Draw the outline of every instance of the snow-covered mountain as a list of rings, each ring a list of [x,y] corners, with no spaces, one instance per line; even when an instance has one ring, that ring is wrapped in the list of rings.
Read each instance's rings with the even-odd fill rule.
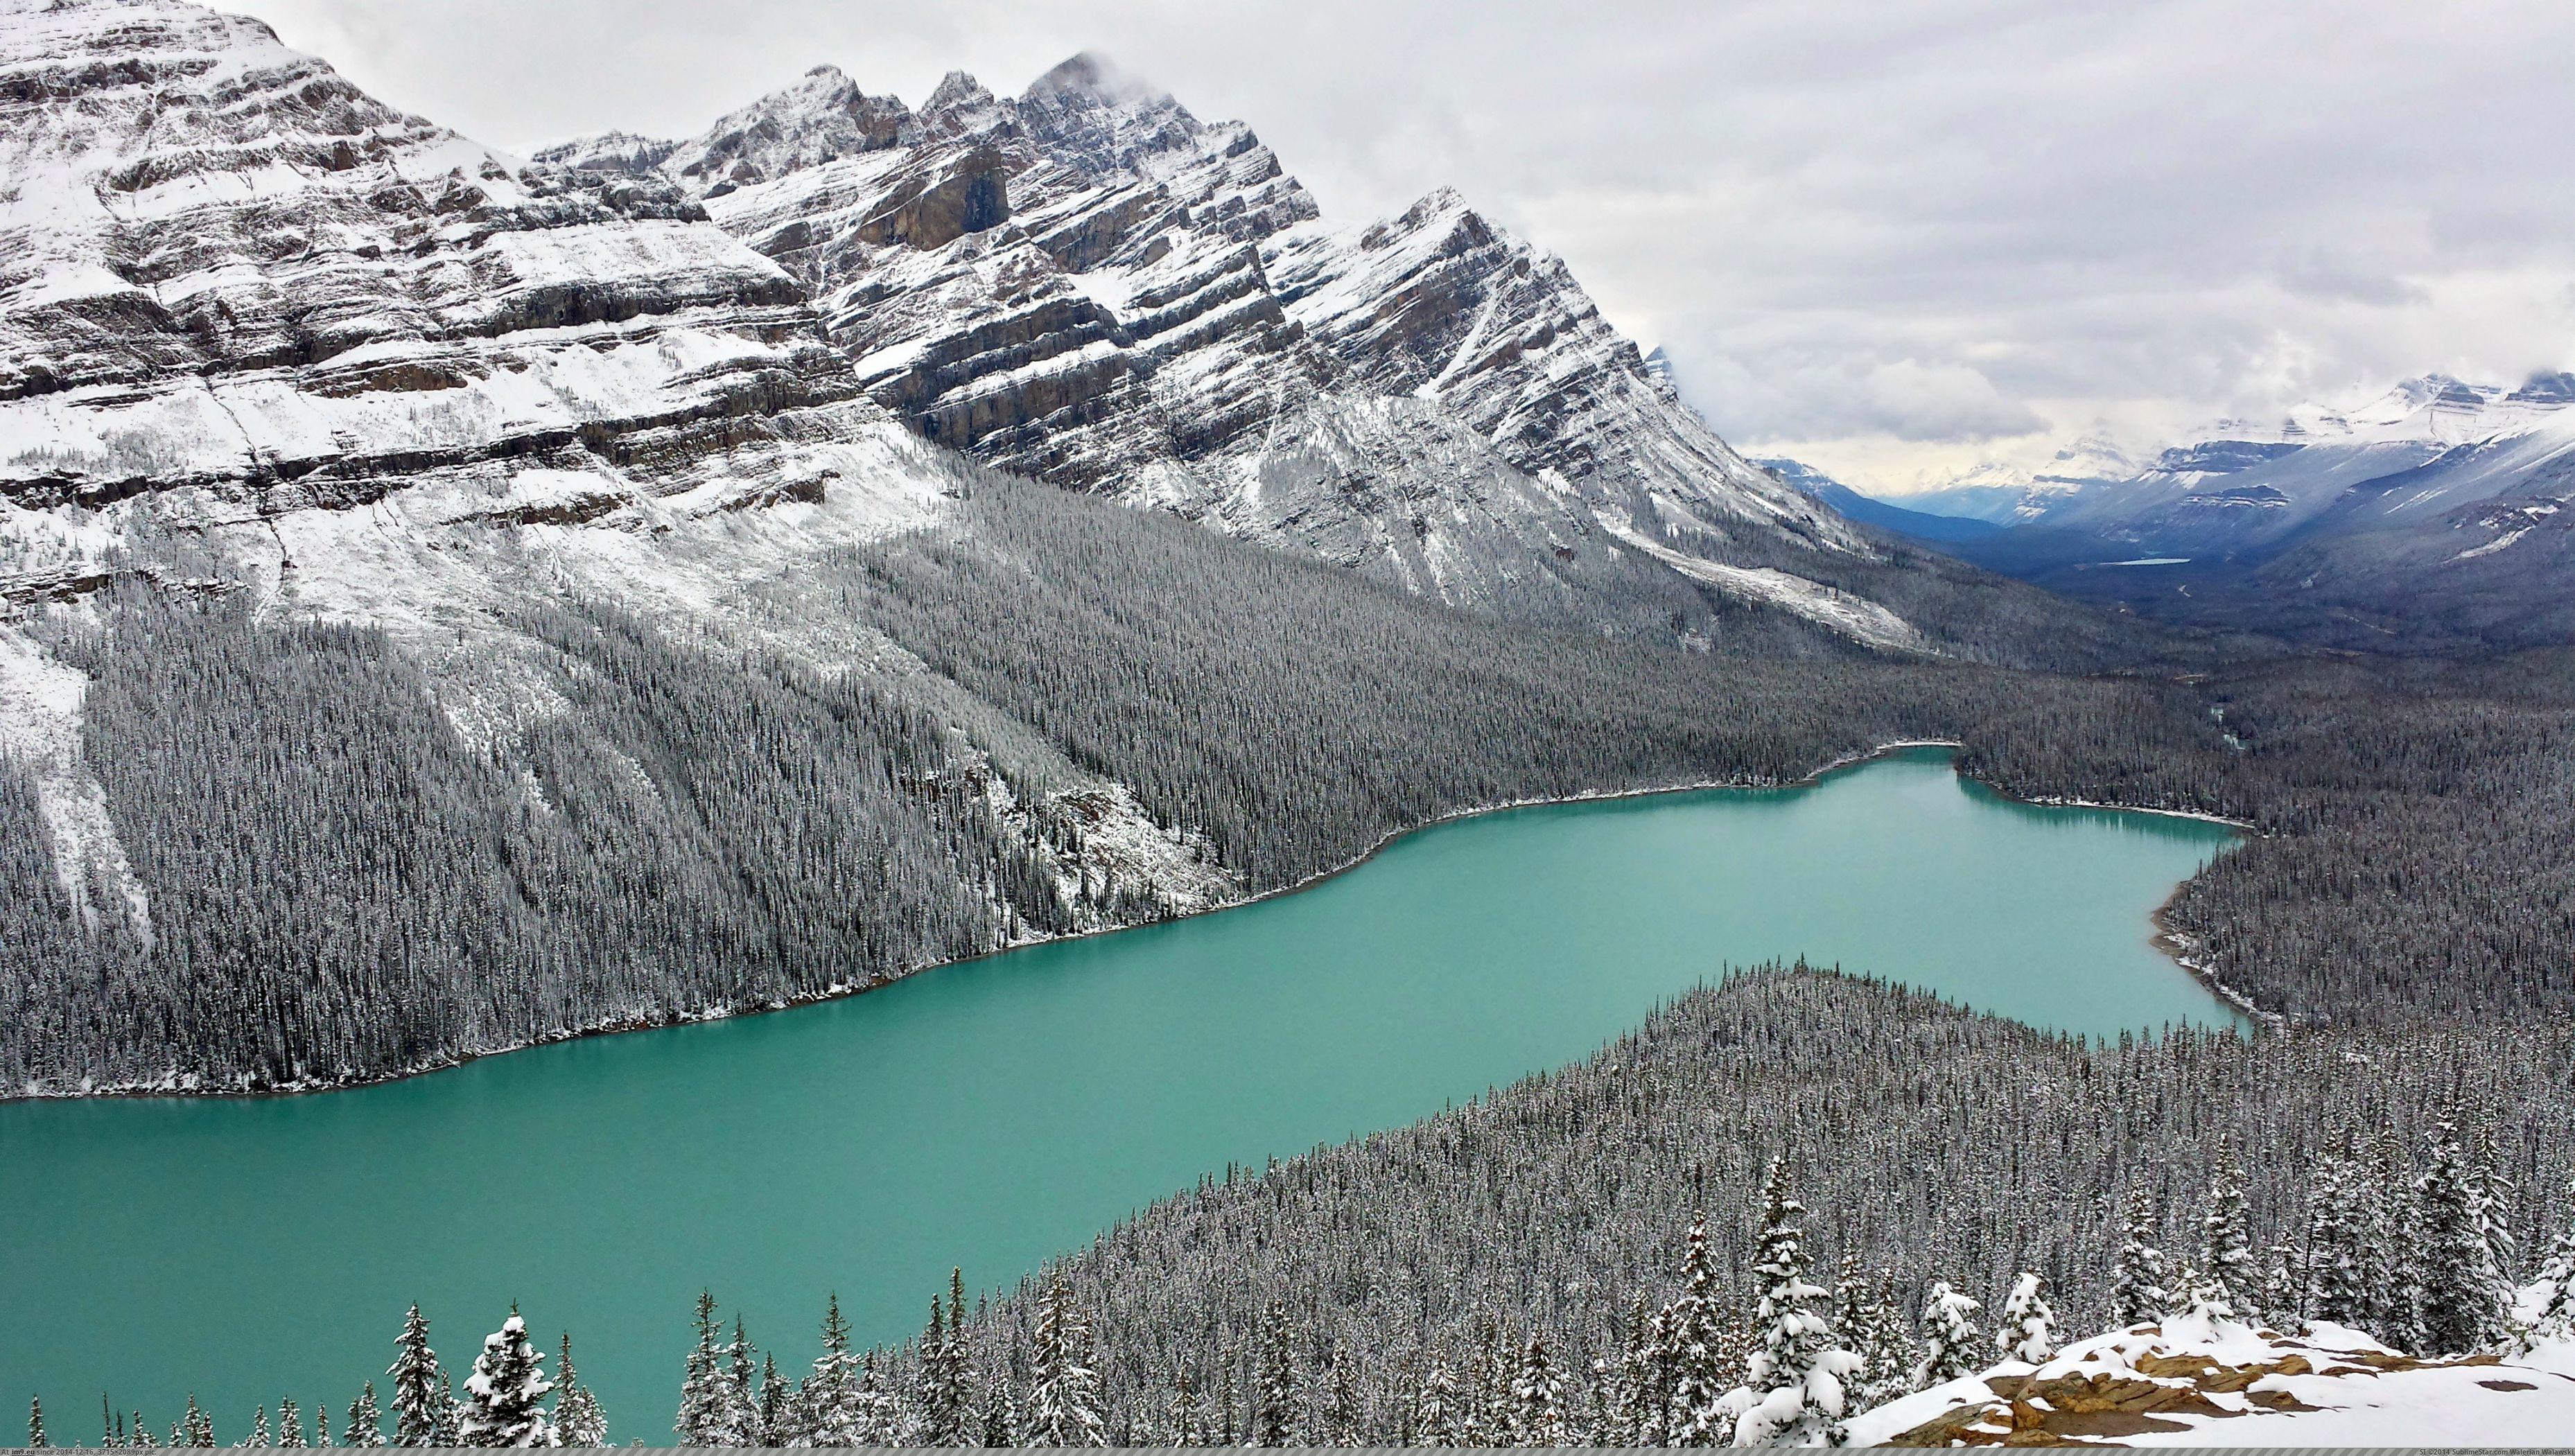
[[[2575,486],[2575,375],[2550,373],[2507,388],[2426,375],[2351,407],[2301,406],[2270,426],[2225,421],[2202,440],[2165,450],[2134,476],[2065,495],[2016,530],[1956,545],[1959,556],[2077,596],[2116,600],[2157,616],[2234,623],[2374,648],[2394,641],[2515,643],[2560,640],[2575,630],[2575,541],[2565,509]]]
[[[1602,623],[1658,632],[1708,621],[1707,595],[1777,609],[1878,648],[1936,647],[1939,629],[1908,621],[1851,579],[1890,562],[1832,512],[1745,462],[1686,408],[1640,352],[1611,328],[1560,261],[1500,230],[1453,192],[1434,192],[1394,218],[1335,228],[1249,127],[1202,121],[1173,99],[1084,54],[1007,99],[956,73],[916,111],[827,67],[678,143],[605,136],[545,150],[540,161],[686,191],[722,226],[804,282],[867,392],[924,434],[1001,467],[1314,553],[1449,603],[1508,617]]]
[[[2045,516],[2048,523],[2184,555],[2239,551],[2279,542],[2334,511],[2341,527],[2420,520],[2509,490],[2575,449],[2575,376],[2543,375],[2517,388],[2470,385],[2434,374],[2406,381],[2356,409],[2300,406],[2270,428],[2225,421],[2204,441],[2165,450],[2148,468],[2112,489],[2094,491]],[[2354,490],[2402,476],[2409,482],[2401,492]]]
[[[2041,521],[2082,494],[2132,478],[2141,464],[2116,442],[2104,436],[2089,435],[2063,446],[2043,468],[2031,470],[1989,462],[1962,473],[1934,488],[1900,497],[1901,506],[1918,512],[1983,521],[2009,526]]]

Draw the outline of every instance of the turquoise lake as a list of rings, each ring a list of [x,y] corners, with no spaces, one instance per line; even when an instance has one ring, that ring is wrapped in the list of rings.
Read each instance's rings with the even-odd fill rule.
[[[864,1340],[910,1335],[955,1263],[975,1288],[1002,1285],[1200,1175],[1410,1121],[1532,1072],[1583,1057],[1673,995],[1731,965],[1798,956],[1903,981],[2043,1026],[2095,1034],[2233,1018],[2153,945],[2152,910],[2234,836],[2225,826],[2167,816],[2021,805],[1955,776],[1945,749],[1906,749],[1795,789],[1698,791],[1501,811],[1426,829],[1308,890],[1176,923],[1020,950],[940,969],[843,1001],[739,1020],[568,1042],[379,1087],[293,1098],[0,1104],[0,1405],[41,1394],[57,1441],[92,1439],[102,1390],[165,1433],[193,1390],[229,1445],[282,1396],[340,1410],[390,1363],[404,1307],[417,1299],[456,1379],[515,1300],[547,1350],[565,1328],[620,1441],[670,1442],[693,1297],[705,1286],[789,1367],[811,1359],[825,1294],[836,1290]]]

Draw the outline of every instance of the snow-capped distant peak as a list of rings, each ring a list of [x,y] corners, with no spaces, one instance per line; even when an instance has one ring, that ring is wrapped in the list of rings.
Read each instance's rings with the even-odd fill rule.
[[[2520,388],[2466,382],[2436,372],[2406,380],[2360,405],[2345,408],[2311,404],[2293,407],[2275,431],[2227,432],[2229,437],[2279,444],[2464,444],[2524,433],[2552,422],[2575,397],[2575,378],[2560,373],[2535,376]]]

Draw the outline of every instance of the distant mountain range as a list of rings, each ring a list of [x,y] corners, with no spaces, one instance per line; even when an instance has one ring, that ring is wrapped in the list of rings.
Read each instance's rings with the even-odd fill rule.
[[[2518,386],[2472,384],[2436,374],[2408,380],[2358,407],[2301,406],[2270,427],[2223,421],[2204,439],[2170,448],[2121,478],[2088,476],[2119,458],[2088,441],[2059,455],[2082,469],[2052,469],[2023,482],[1970,483],[1874,512],[1837,504],[1844,514],[2071,596],[2121,605],[2166,621],[2235,626],[2350,648],[2504,646],[2562,640],[2575,629],[2575,374],[2542,374]],[[2007,530],[1974,533],[1902,518],[1920,513],[2010,524]]]

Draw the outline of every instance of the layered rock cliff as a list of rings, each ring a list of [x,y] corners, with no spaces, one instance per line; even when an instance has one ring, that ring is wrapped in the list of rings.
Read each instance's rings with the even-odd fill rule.
[[[1293,546],[1453,604],[1507,617],[1591,624],[1705,641],[1776,619],[1882,650],[1937,650],[1937,637],[1839,577],[1887,564],[1886,550],[1732,452],[1600,315],[1563,263],[1496,228],[1451,191],[1435,192],[1399,216],[1356,229],[1324,226],[1310,196],[1247,126],[1205,121],[1088,54],[1059,65],[1014,99],[952,74],[917,112],[826,67],[682,143],[596,138],[541,153],[557,166],[669,185],[704,201],[712,219],[805,283],[866,391],[925,435],[1012,471],[1188,516],[1242,536]]]

